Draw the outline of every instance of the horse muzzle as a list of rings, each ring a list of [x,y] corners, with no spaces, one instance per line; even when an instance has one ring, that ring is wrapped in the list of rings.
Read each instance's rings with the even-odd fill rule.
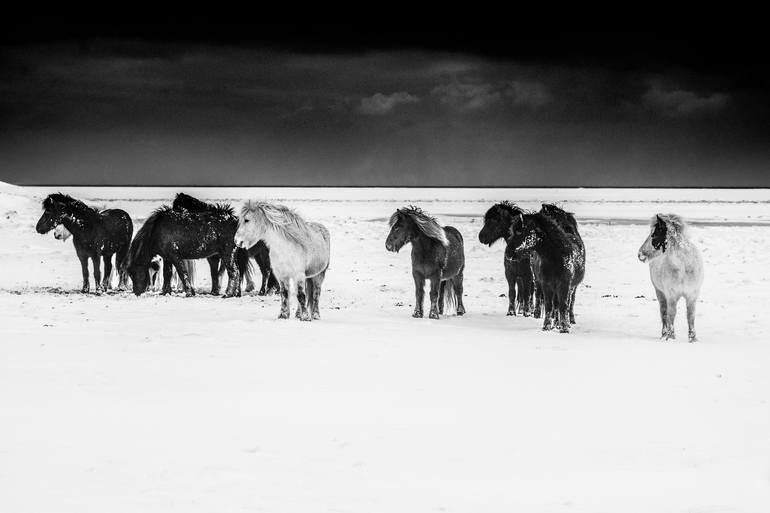
[[[643,263],[647,261],[648,257],[644,253],[640,251],[638,254],[638,259]]]

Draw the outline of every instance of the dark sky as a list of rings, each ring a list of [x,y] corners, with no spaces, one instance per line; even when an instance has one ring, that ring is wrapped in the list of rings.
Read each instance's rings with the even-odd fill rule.
[[[345,30],[338,27],[278,28],[202,25],[172,30],[164,24],[135,27],[18,28],[3,38],[0,57],[0,180],[23,184],[518,186],[770,186],[770,79],[761,36],[749,30],[737,37],[708,30],[699,33],[622,31],[505,30],[502,25],[460,36],[449,26],[432,31],[419,27]]]

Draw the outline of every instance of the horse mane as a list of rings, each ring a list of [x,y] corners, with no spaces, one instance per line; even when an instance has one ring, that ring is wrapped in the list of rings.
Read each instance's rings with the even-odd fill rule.
[[[154,256],[151,252],[151,241],[156,222],[159,218],[172,210],[169,206],[163,205],[155,210],[147,219],[135,236],[130,245],[128,256],[128,266],[132,265],[136,262],[150,262]]]
[[[513,202],[505,200],[495,204],[489,209],[485,215],[485,220],[489,213],[494,209],[500,209],[505,211],[509,213],[514,216],[521,214],[527,214],[531,212],[523,209]]]
[[[435,218],[430,216],[418,207],[411,206],[398,209],[391,217],[389,223],[391,227],[398,221],[399,216],[405,216],[410,218],[416,225],[419,230],[427,237],[436,240],[446,247],[449,243],[444,230],[438,223]]]
[[[550,241],[561,248],[566,248],[573,243],[570,239],[570,234],[564,230],[560,224],[556,220],[544,213],[540,212],[536,212],[527,216],[535,221]]]
[[[193,213],[209,212],[214,213],[218,213],[235,216],[234,210],[230,204],[226,203],[208,203],[191,196],[185,193],[177,193],[172,205],[172,209],[176,211],[187,211]]]
[[[684,242],[688,240],[688,226],[680,216],[675,214],[657,214],[651,218],[650,225],[653,228],[657,223],[658,219],[660,219],[665,223],[667,230],[666,238],[668,242],[679,247]]]
[[[47,210],[54,207],[54,203],[61,203],[66,205],[72,210],[81,212],[85,214],[98,214],[98,210],[85,204],[83,202],[63,193],[57,192],[49,195],[43,200],[42,205],[43,209]]]
[[[247,213],[251,213],[259,219],[257,221],[289,240],[304,248],[308,247],[312,238],[312,232],[306,221],[298,214],[293,210],[283,205],[276,204],[260,201],[248,200],[242,208],[241,217],[245,216]]]

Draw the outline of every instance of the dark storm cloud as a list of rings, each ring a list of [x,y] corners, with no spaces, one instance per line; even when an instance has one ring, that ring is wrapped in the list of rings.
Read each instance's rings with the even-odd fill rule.
[[[565,59],[535,54],[522,58],[492,56],[481,53],[412,48],[314,52],[241,44],[89,39],[88,44],[56,43],[9,45],[3,48],[0,89],[0,179],[26,183],[124,183],[297,185],[766,185],[768,100],[755,75],[738,70],[716,70],[679,64],[622,66],[619,60]]]

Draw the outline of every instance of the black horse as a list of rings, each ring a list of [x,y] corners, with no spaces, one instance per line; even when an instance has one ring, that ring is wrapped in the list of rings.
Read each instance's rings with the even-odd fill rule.
[[[55,193],[45,198],[42,204],[44,211],[36,226],[37,233],[44,234],[61,224],[72,234],[76,252],[81,264],[83,283],[82,292],[86,293],[90,291],[88,272],[88,258],[92,260],[96,294],[111,289],[112,255],[116,255],[116,266],[119,276],[118,290],[125,290],[127,285],[126,260],[133,231],[133,225],[129,215],[125,211],[118,209],[108,209],[101,212],[65,194]],[[100,265],[100,257],[104,262],[104,279],[102,280]]]
[[[163,206],[154,211],[137,233],[130,246],[128,268],[133,284],[133,291],[137,296],[146,291],[149,284],[149,267],[154,256],[159,254],[163,259],[164,280],[162,294],[169,294],[171,290],[172,265],[176,268],[179,278],[182,281],[186,296],[193,296],[195,292],[191,284],[182,260],[206,258],[216,255],[222,259],[228,272],[229,282],[224,297],[240,296],[240,275],[248,272],[249,262],[247,251],[236,251],[234,237],[238,222],[233,210],[229,205],[219,205],[211,211],[202,212],[176,211],[167,206]],[[212,294],[218,294],[218,284],[212,282]]]
[[[262,275],[262,282],[258,295],[264,295],[271,291],[278,291],[280,287],[277,280],[272,273],[269,254],[269,250],[263,241],[258,241],[255,245],[248,249],[248,256],[255,259]],[[212,212],[222,208],[222,204],[213,204],[202,201],[185,193],[177,193],[172,205],[173,210],[182,212],[186,211],[195,213],[204,212]],[[225,266],[220,264],[221,260],[219,255],[213,255],[207,259],[209,263],[212,283],[212,294],[218,294],[219,286],[219,278],[226,270]],[[249,272],[245,276],[241,275],[241,280],[246,277],[247,281],[246,292],[250,292],[255,288]],[[237,251],[243,251],[240,247]]]
[[[551,218],[566,232],[575,236],[583,252],[585,252],[584,244],[578,229],[578,225],[573,213],[568,212],[553,204],[542,203],[540,212]],[[543,296],[540,284],[536,276],[541,276],[539,256],[533,253],[532,256],[532,267],[535,278],[534,295],[534,316],[540,319],[541,311],[541,306],[543,302]],[[574,315],[571,312],[571,323],[575,324]]]
[[[423,317],[424,284],[426,279],[430,280],[430,297],[431,305],[429,317],[433,319],[439,319],[439,314],[444,314],[444,304],[456,303],[456,315],[462,315],[466,312],[462,302],[463,286],[463,274],[465,262],[463,237],[458,230],[450,226],[442,227],[431,217],[418,208],[410,206],[396,210],[390,219],[391,229],[386,241],[386,250],[397,253],[405,244],[412,242],[412,272],[415,284],[416,303],[413,317]]]
[[[504,267],[506,279],[508,283],[508,293],[509,305],[507,315],[516,315],[517,311],[528,317],[533,311],[533,300],[535,287],[530,255],[528,252],[510,258],[504,258]],[[484,225],[479,233],[479,241],[491,247],[496,241],[502,238],[506,239],[509,235],[511,226],[517,216],[526,212],[516,205],[507,201],[503,201],[492,206],[486,213],[484,217]]]
[[[506,249],[506,258],[514,258],[530,252],[537,255],[537,265],[533,266],[538,284],[542,292],[544,309],[544,330],[552,329],[552,321],[556,318],[561,332],[568,333],[571,325],[574,321],[574,307],[576,288],[583,281],[585,270],[585,250],[581,239],[565,230],[554,218],[542,212],[533,214],[521,214],[514,220]]]

